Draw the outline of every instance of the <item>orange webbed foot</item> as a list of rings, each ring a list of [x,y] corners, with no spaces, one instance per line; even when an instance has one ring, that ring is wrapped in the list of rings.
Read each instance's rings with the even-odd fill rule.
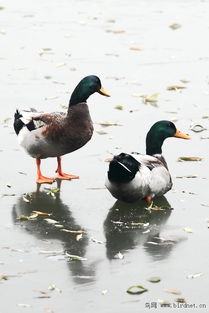
[[[56,179],[62,180],[66,180],[77,179],[79,178],[79,176],[70,174],[67,174],[62,171],[61,160],[61,156],[58,156],[57,159],[58,166],[56,171],[57,175]]]
[[[37,184],[43,184],[44,183],[51,184],[56,180],[54,178],[50,178],[43,176],[39,176],[36,181]]]
[[[56,179],[63,180],[80,179],[79,178],[79,176],[70,174],[62,173],[58,173]]]

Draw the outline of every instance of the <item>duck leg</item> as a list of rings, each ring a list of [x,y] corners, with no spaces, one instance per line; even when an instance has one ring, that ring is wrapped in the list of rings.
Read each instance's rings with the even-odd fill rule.
[[[57,179],[66,180],[77,179],[80,177],[76,175],[74,175],[63,173],[61,163],[61,156],[58,156],[57,159],[58,166],[56,171],[57,175],[56,179],[57,177]]]
[[[37,173],[37,178],[36,182],[39,184],[46,183],[50,184],[54,182],[56,180],[53,178],[49,178],[42,175],[40,167],[41,161],[41,159],[37,158],[36,157]]]

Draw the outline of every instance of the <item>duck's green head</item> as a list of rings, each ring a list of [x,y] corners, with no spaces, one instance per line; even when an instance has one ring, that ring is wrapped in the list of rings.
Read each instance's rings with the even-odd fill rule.
[[[86,102],[89,96],[96,92],[100,93],[100,94],[108,97],[110,96],[104,89],[101,84],[101,83],[100,79],[97,76],[93,75],[89,75],[91,76],[87,76],[81,80],[74,90],[71,96],[69,104],[70,106],[75,105],[82,102]]]
[[[148,155],[161,154],[162,152],[162,145],[165,139],[170,137],[174,137],[186,139],[191,139],[189,136],[176,129],[176,126],[170,121],[165,120],[161,120],[161,121],[156,122],[151,128],[148,133],[146,139],[146,152]]]

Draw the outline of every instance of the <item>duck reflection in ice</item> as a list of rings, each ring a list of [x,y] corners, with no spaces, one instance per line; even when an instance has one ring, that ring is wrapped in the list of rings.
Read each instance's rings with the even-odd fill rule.
[[[13,208],[13,217],[14,223],[20,225],[27,231],[34,235],[39,239],[50,239],[60,240],[63,245],[63,255],[65,256],[74,280],[77,283],[83,283],[91,281],[95,279],[95,273],[94,264],[90,264],[86,261],[82,262],[82,257],[84,259],[89,239],[85,230],[81,226],[77,224],[71,213],[69,206],[63,203],[60,197],[59,189],[56,190],[59,192],[53,193],[54,189],[49,189],[44,191],[38,191],[27,194],[27,196],[22,195],[17,201]],[[30,216],[35,211],[39,211],[46,215],[40,215],[34,219],[23,221],[18,220],[20,216]],[[72,260],[68,255],[74,255],[80,257],[80,260],[76,259]],[[47,212],[52,215],[47,216]]]
[[[112,259],[120,252],[123,253],[130,249],[133,249],[140,244],[144,245],[145,251],[151,255],[155,259],[162,259],[167,257],[173,246],[174,242],[167,240],[164,241],[160,236],[161,229],[168,219],[172,211],[172,208],[165,197],[159,197],[161,198],[156,198],[150,207],[144,200],[140,200],[132,204],[128,204],[117,200],[114,205],[110,210],[104,223],[104,227],[106,239],[107,258]]]

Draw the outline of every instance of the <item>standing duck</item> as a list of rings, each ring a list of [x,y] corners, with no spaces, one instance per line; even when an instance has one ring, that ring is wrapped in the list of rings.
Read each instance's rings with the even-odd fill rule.
[[[44,113],[39,113],[34,110],[20,112],[17,110],[14,116],[14,129],[18,137],[19,144],[26,150],[29,155],[36,159],[37,171],[37,178],[36,182],[40,184],[45,183],[51,183],[56,179],[46,177],[42,175],[40,166],[41,164],[41,160],[50,157],[56,157],[58,166],[56,171],[58,179],[66,180],[79,178],[79,176],[69,174],[65,174],[62,170],[61,161],[61,156],[65,154],[70,153],[82,147],[91,139],[93,132],[93,124],[90,115],[87,103],[86,102],[90,95],[96,92],[109,97],[110,95],[102,88],[100,79],[97,76],[91,75],[82,79],[76,87],[71,96],[67,113],[60,112]]]
[[[140,199],[146,199],[147,202],[151,202],[152,198],[161,196],[172,188],[172,181],[167,164],[162,154],[162,146],[165,139],[169,137],[174,137],[186,139],[190,139],[190,137],[176,129],[175,125],[171,121],[163,120],[155,123],[148,132],[146,138],[146,155],[144,155],[137,153],[128,154],[124,153],[114,156],[109,165],[109,169],[107,175],[106,186],[112,195],[119,200],[127,202],[133,202]]]

